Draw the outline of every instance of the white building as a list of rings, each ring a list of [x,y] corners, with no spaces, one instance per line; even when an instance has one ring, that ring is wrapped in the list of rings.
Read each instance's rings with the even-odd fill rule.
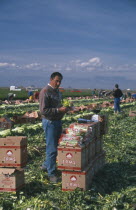
[[[19,89],[14,86],[10,86],[10,91],[21,91],[21,89]]]

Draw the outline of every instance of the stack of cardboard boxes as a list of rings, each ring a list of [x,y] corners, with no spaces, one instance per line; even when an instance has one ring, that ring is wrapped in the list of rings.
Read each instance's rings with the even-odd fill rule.
[[[92,178],[105,163],[105,152],[103,148],[102,136],[107,133],[108,123],[107,116],[104,115],[98,116],[98,121],[96,122],[82,123],[72,123],[65,131],[60,138],[58,149],[58,169],[63,171],[62,172],[62,190],[64,191],[68,191],[76,189],[77,187],[82,189],[85,190],[89,189],[92,182]],[[85,119],[89,119],[93,117],[89,115]]]
[[[25,167],[27,162],[27,138],[24,136],[8,136],[5,138],[0,138],[0,192],[9,191],[9,192],[13,191],[17,192],[16,191],[20,189],[25,185],[24,178],[24,171],[23,167]]]

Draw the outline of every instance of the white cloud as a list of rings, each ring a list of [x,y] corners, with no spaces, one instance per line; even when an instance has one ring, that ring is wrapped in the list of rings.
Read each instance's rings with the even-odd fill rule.
[[[79,59],[77,63],[77,61],[74,63],[78,66],[83,67],[90,67],[94,66],[98,67],[102,66],[102,63],[100,58],[96,57],[92,58],[85,62],[81,62]]]
[[[104,67],[105,71],[113,71],[111,70],[115,71],[116,70],[112,67],[110,66],[106,66]]]
[[[93,57],[86,60],[76,59],[68,62],[62,63],[61,62],[57,63],[49,63],[51,64],[36,62],[25,64],[20,65],[12,62],[12,63],[5,61],[7,62],[0,62],[0,71],[9,70],[18,70],[18,72],[21,71],[41,71],[48,72],[52,71],[69,72],[75,72],[80,74],[82,72],[86,73],[87,72],[93,72],[97,73],[101,72],[110,73],[125,73],[129,72],[133,73],[136,72],[136,64],[124,64],[124,63],[121,65],[108,65],[102,61],[103,60],[99,57]]]
[[[98,57],[94,57],[92,58],[91,58],[87,61],[76,60],[74,64],[74,61],[73,64],[76,65],[74,66],[78,68],[78,70],[88,71],[92,71],[96,70],[94,71],[103,70],[103,64],[100,58]]]
[[[80,73],[80,71],[89,72],[89,71],[98,72],[112,73],[123,72],[121,73],[126,72],[132,72],[136,71],[136,64],[129,64],[115,65],[117,66],[113,65],[108,65],[101,60],[102,59],[98,57],[94,57],[87,60],[88,61],[81,60],[77,60],[73,61],[66,66],[65,70],[71,70],[76,71]]]
[[[95,66],[101,66],[102,64],[101,60],[99,59],[101,58],[95,57],[93,58],[92,58],[88,61],[90,65],[91,64]]]
[[[87,67],[89,64],[89,62],[83,62],[79,64],[78,65],[82,67]]]
[[[82,62],[79,58],[78,60],[73,60],[70,62],[73,66],[73,64],[76,65],[80,64]]]
[[[0,63],[0,67],[16,67],[16,64],[14,63]]]
[[[61,65],[59,64],[54,64],[50,66],[53,67],[55,69],[61,69]]]
[[[25,67],[29,69],[35,68],[36,66],[36,68],[41,66],[40,65],[39,63],[30,63],[32,64],[27,64]]]
[[[65,70],[68,71],[72,71],[72,68],[70,67],[66,67]]]

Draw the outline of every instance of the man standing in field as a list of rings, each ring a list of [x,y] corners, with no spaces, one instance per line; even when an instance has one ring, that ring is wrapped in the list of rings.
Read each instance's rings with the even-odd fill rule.
[[[42,123],[46,138],[46,160],[43,162],[42,167],[43,170],[47,170],[50,182],[56,183],[57,182],[57,178],[55,174],[56,166],[57,149],[58,143],[62,130],[62,124],[61,119],[62,119],[64,115],[68,110],[67,108],[62,106],[61,103],[61,95],[59,91],[59,87],[63,78],[62,74],[58,72],[55,72],[51,74],[50,79],[50,83],[40,91],[39,99],[40,107],[40,111],[42,118]]]
[[[120,97],[124,96],[123,95],[122,91],[120,90],[118,84],[116,84],[115,87],[114,91],[113,89],[114,103],[114,113],[120,112]]]
[[[7,99],[10,104],[11,102],[14,98],[16,95],[17,94],[9,93],[8,94]]]

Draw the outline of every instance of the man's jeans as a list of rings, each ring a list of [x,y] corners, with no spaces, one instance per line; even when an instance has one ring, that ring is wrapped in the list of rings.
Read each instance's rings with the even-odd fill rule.
[[[117,112],[117,111],[120,112],[120,98],[114,98],[114,111]]]
[[[48,176],[54,176],[55,174],[56,167],[56,163],[57,151],[58,141],[62,132],[62,124],[61,120],[57,121],[51,121],[44,118],[43,117],[42,122],[43,128],[45,133],[46,145],[46,161],[41,165],[45,168],[47,168],[48,174]]]

